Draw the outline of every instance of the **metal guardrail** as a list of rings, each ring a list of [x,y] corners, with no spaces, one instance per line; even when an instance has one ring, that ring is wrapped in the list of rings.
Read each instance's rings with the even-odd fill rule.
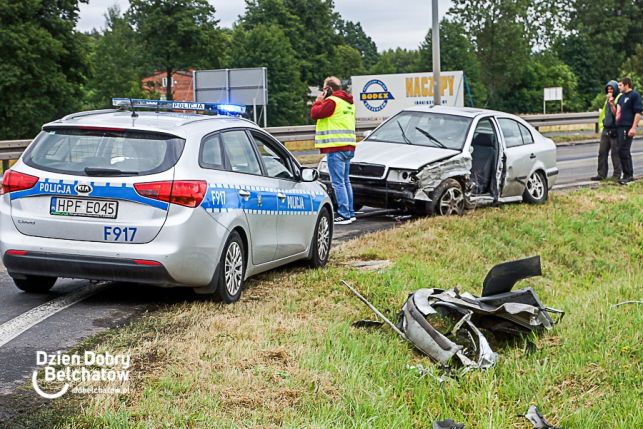
[[[525,115],[521,115],[522,118],[536,128],[546,126],[584,124],[597,124],[598,118],[598,112],[585,112],[581,113],[570,113]],[[315,125],[271,127],[265,129],[282,142],[303,141],[309,141],[314,139]],[[31,142],[31,140],[6,140],[0,142],[0,160],[2,160],[3,169],[8,168],[8,161],[18,159],[23,151]],[[380,123],[380,121],[361,121],[356,123],[356,132],[363,135],[364,132],[376,128]]]

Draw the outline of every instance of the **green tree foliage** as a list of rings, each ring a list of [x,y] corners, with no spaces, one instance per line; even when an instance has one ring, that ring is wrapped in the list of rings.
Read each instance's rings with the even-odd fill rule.
[[[420,55],[418,50],[411,50],[400,48],[393,49],[389,49],[381,53],[377,63],[370,69],[370,74],[382,74],[405,73],[409,73],[421,71],[427,71],[420,68]]]
[[[171,99],[171,75],[176,70],[190,67],[201,68],[216,68],[220,66],[224,39],[218,27],[218,21],[214,18],[215,10],[206,0],[131,0],[127,16],[140,39],[141,44],[151,64],[166,71],[168,84],[166,93],[167,99]]]
[[[441,70],[449,71],[463,70],[471,88],[471,97],[475,105],[480,105],[484,103],[486,99],[486,88],[481,79],[481,66],[476,54],[474,45],[464,32],[464,28],[460,24],[447,20],[440,21],[440,54]],[[431,71],[433,67],[432,44],[432,32],[430,28],[424,40],[420,46],[419,53],[419,70],[427,71]],[[465,94],[465,105],[469,102]]]
[[[526,72],[518,86],[515,97],[511,97],[512,105],[512,111],[518,113],[537,113],[542,112],[543,88],[548,87],[563,87],[564,110],[577,110],[579,101],[575,96],[577,87],[577,79],[571,68],[551,53],[542,53],[534,56],[527,66]],[[560,101],[550,101],[547,106],[547,111],[560,111]]]
[[[305,96],[307,88],[300,78],[300,72],[295,57],[295,52],[283,30],[277,24],[260,24],[247,31],[244,27],[237,27],[232,38],[231,59],[233,67],[266,67],[268,71],[268,121],[271,126],[288,125],[296,125],[304,122],[305,107]]]
[[[490,107],[502,109],[511,109],[511,103],[507,98],[517,90],[517,84],[527,70],[530,57],[531,48],[527,23],[529,12],[529,0],[500,0],[496,1],[486,0],[453,0],[453,7],[449,13],[454,17],[455,22],[460,24],[468,33],[475,44],[479,62],[484,65],[481,70],[481,78],[487,89],[488,95],[486,104]]]
[[[336,46],[340,45],[342,40],[336,29],[336,24],[341,19],[334,11],[334,3],[329,0],[246,0],[246,11],[241,20],[241,25],[247,31],[259,25],[266,24],[274,24],[281,28],[293,49],[301,71],[302,80],[311,85],[319,85],[327,75],[334,74],[333,53]]]
[[[339,19],[337,25],[337,30],[347,45],[359,51],[361,55],[362,62],[365,67],[371,67],[376,63],[379,57],[376,44],[363,30],[360,22],[355,23],[351,21],[346,21]]]
[[[87,103],[89,108],[103,108],[111,106],[111,97],[147,98],[141,86],[141,78],[148,72],[153,71],[144,63],[145,55],[143,50],[137,42],[136,35],[126,18],[122,17],[118,6],[110,7],[105,15],[106,23],[106,28],[103,33],[94,35],[94,48],[89,58],[92,65],[92,73],[87,83]]]
[[[342,44],[335,47],[333,54],[334,61],[333,62],[332,74],[339,76],[344,79],[348,79],[352,76],[364,73],[364,68],[362,64],[362,56],[358,50],[350,46]]]
[[[80,87],[84,81],[87,71],[85,38],[74,30],[78,15],[78,0],[60,0],[56,1],[34,0],[0,0],[0,84],[0,92],[2,99],[0,106],[0,139],[30,138],[36,134],[43,123],[72,112],[80,105],[81,92]]]
[[[561,59],[570,66],[579,79],[579,94],[585,108],[602,89],[608,80],[618,78],[619,68],[629,56],[634,55],[636,46],[643,38],[643,6],[640,0],[604,0],[599,2],[592,0],[574,0],[571,6],[571,16],[569,25],[573,30],[555,44],[555,48]]]
[[[634,86],[639,92],[643,90],[643,43],[639,43],[636,47],[635,51],[621,66],[619,72],[619,77],[631,77]]]

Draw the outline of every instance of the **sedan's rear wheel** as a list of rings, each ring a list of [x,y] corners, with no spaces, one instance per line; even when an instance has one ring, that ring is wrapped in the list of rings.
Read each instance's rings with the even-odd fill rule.
[[[14,283],[18,289],[22,290],[29,293],[44,293],[49,291],[53,286],[57,280],[57,277],[37,276],[30,275],[23,279],[13,278]]]
[[[547,201],[548,195],[548,189],[546,180],[543,173],[540,171],[535,171],[527,180],[526,187],[523,195],[523,199],[527,202],[533,204],[542,204]]]
[[[216,294],[219,299],[225,303],[231,303],[239,300],[244,283],[245,268],[246,268],[245,254],[243,242],[239,234],[234,230],[230,235],[223,250],[219,264],[219,279]]]
[[[448,215],[461,215],[464,213],[465,205],[465,196],[462,187],[458,181],[454,179],[446,179],[433,191],[432,212],[433,214],[445,216]]]

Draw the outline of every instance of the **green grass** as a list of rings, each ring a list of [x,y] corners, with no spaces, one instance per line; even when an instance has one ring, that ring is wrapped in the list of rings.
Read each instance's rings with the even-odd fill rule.
[[[643,289],[643,182],[625,187],[610,186],[553,195],[545,206],[513,205],[479,209],[457,218],[427,218],[367,236],[335,248],[329,268],[318,270],[290,267],[253,279],[238,304],[227,306],[203,301],[182,303],[147,316],[127,328],[112,331],[96,348],[114,353],[128,349],[134,362],[132,394],[124,397],[80,397],[78,414],[62,423],[64,427],[155,428],[159,427],[428,428],[435,419],[453,418],[471,428],[531,428],[526,420],[515,417],[536,403],[549,420],[564,428],[643,427],[642,387],[641,378],[643,309],[637,305],[611,306],[625,300],[641,300]],[[499,262],[538,254],[543,258],[543,276],[520,282],[520,287],[532,286],[544,304],[567,311],[561,325],[533,339],[538,350],[527,354],[525,338],[500,347],[497,367],[484,372],[473,372],[440,384],[432,377],[423,377],[406,366],[419,364],[437,371],[430,361],[386,328],[361,329],[350,326],[356,320],[376,317],[339,282],[345,278],[393,320],[409,292],[424,287],[459,288],[479,295],[486,271]],[[355,259],[391,259],[395,263],[383,272],[356,271],[346,265]]]

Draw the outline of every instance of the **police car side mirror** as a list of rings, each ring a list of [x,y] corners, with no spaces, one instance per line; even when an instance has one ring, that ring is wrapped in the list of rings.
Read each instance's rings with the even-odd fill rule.
[[[363,137],[366,138],[367,138],[372,134],[373,130],[368,130],[363,132]]]
[[[302,181],[307,182],[313,182],[319,179],[319,174],[317,170],[312,168],[303,168],[301,171],[301,175]]]

